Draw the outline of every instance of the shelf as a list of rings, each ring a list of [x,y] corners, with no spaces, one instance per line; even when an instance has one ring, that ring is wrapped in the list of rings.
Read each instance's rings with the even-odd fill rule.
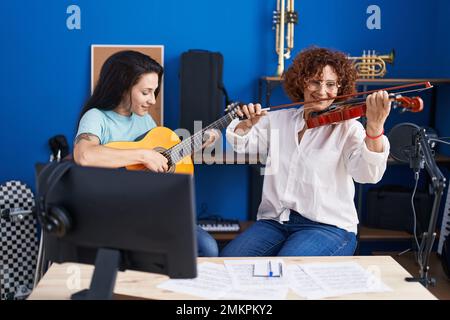
[[[240,226],[240,231],[238,232],[210,232],[211,235],[215,240],[220,241],[231,241],[241,233],[243,232],[253,224],[253,221],[241,221],[239,222]]]
[[[381,78],[377,78],[375,79],[359,79],[356,81],[357,85],[375,85],[398,84],[404,84],[424,82],[429,82],[433,84],[443,84],[447,83],[450,84],[450,79],[444,78],[414,78]]]
[[[446,83],[450,84],[450,79],[446,78],[375,78],[373,79],[357,79],[356,84],[359,85],[374,85],[397,84],[403,84],[423,82],[428,82],[440,84],[441,83]],[[281,78],[277,76],[266,76],[259,79],[266,82],[282,82]]]
[[[378,229],[361,226],[359,228],[359,241],[376,241],[399,240],[412,240],[414,236],[404,231],[399,231],[383,229]],[[239,221],[241,229],[239,232],[211,232],[210,234],[218,241],[231,241],[242,232],[249,228],[253,223],[253,221]]]
[[[404,240],[409,240],[413,239],[413,235],[408,233],[404,231],[398,231],[394,230],[382,229],[371,228],[364,226],[359,226],[359,241],[371,241]]]

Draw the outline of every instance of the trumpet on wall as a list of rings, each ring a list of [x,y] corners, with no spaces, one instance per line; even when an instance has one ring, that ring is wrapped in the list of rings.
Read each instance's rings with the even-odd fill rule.
[[[364,49],[362,57],[348,57],[348,59],[352,60],[355,68],[357,72],[358,78],[369,79],[378,77],[382,77],[387,73],[386,67],[386,63],[393,64],[395,56],[395,52],[393,49],[390,54],[384,55],[376,55],[375,50],[368,50],[367,53]]]
[[[294,46],[294,24],[298,24],[298,14],[294,10],[294,0],[277,0],[277,10],[273,12],[273,29],[275,29],[276,35],[276,52],[278,56],[277,76],[281,76],[284,70],[284,59],[289,59],[291,55],[291,52]],[[286,45],[284,44],[286,39]]]

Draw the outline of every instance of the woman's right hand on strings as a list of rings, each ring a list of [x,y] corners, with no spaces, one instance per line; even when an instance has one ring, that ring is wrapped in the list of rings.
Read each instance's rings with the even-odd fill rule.
[[[245,119],[240,122],[235,131],[238,129],[243,130],[247,132],[255,125],[256,125],[261,118],[263,116],[267,114],[267,111],[263,111],[261,110],[261,106],[259,103],[255,104],[249,103],[248,105],[244,105],[238,108],[236,112],[239,117],[244,117]]]
[[[146,166],[149,170],[156,172],[167,172],[168,170],[168,159],[162,155],[160,153],[153,150],[143,149],[143,157],[142,164]]]

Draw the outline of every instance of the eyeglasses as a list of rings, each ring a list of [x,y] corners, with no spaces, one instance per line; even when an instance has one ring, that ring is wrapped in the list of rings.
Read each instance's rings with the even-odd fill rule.
[[[314,80],[308,80],[307,82],[306,80],[307,88],[312,91],[316,91],[320,90],[323,84],[325,85],[325,90],[328,92],[333,92],[337,90],[340,86],[336,81],[332,81]]]

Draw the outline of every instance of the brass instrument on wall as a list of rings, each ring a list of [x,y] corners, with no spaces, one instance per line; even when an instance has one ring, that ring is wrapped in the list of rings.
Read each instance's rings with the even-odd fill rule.
[[[362,57],[348,57],[348,59],[352,60],[354,64],[355,68],[357,72],[358,78],[367,79],[371,79],[379,77],[383,77],[387,72],[386,67],[386,63],[393,64],[395,56],[395,52],[393,49],[390,54],[384,55],[376,55],[375,50],[368,50],[367,53],[364,49]]]
[[[277,76],[281,76],[284,70],[284,59],[289,59],[291,55],[291,52],[294,46],[294,24],[298,24],[298,14],[294,10],[294,0],[277,0],[277,10],[273,12],[273,23],[276,34],[276,52],[278,56]],[[285,43],[285,33],[286,35],[286,46]]]

